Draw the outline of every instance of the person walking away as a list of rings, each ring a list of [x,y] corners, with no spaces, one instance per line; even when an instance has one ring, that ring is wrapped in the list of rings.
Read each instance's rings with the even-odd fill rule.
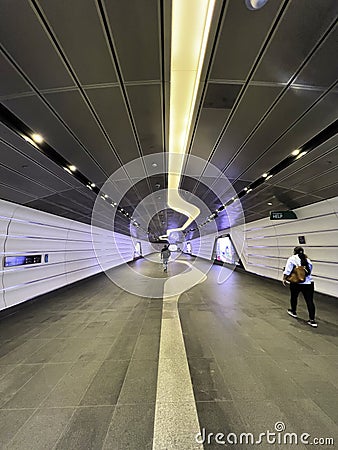
[[[163,262],[163,271],[166,272],[167,272],[168,265],[168,261],[170,257],[171,253],[168,246],[166,245],[162,248],[161,253],[161,258]]]
[[[299,292],[301,292],[305,300],[309,315],[309,320],[306,322],[313,327],[317,327],[318,325],[315,319],[315,307],[313,299],[314,293],[314,283],[311,274],[313,265],[312,263],[305,253],[302,247],[297,246],[294,249],[293,255],[288,258],[283,274],[283,278],[282,282],[285,287],[288,282],[288,277],[297,266],[304,266],[306,276],[304,282],[290,282],[290,293],[291,295],[290,300],[291,308],[287,311],[290,316],[297,318],[297,305]]]

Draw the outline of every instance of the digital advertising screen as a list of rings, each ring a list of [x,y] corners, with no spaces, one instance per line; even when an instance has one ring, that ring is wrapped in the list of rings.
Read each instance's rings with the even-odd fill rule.
[[[239,264],[239,258],[235,249],[229,237],[219,237],[221,238],[217,238],[216,245],[216,260],[222,262],[232,264]]]

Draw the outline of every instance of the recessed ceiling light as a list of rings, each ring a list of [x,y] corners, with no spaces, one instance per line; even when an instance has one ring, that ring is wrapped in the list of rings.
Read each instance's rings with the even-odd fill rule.
[[[63,169],[67,172],[72,175],[72,173],[68,167],[63,167]]]
[[[91,183],[90,185],[92,188],[96,187],[95,183]]]
[[[266,179],[267,180],[271,179],[273,175],[269,175]]]
[[[87,188],[91,190],[92,190],[91,184],[90,186],[88,183]]]
[[[295,150],[291,152],[292,157],[293,156],[297,156],[300,152],[300,150],[299,149],[295,149]]]
[[[244,191],[247,191],[248,189],[248,187],[246,187],[245,186]]]
[[[69,165],[68,167],[70,171],[75,172],[77,169],[75,165]]]
[[[263,177],[265,178],[268,177],[268,173],[263,173],[262,176]]]
[[[42,136],[39,134],[35,133],[32,135],[32,139],[37,143],[42,143],[44,140]]]
[[[105,196],[103,197],[108,198],[108,195],[106,194],[103,195]]]
[[[266,203],[270,206],[272,206],[272,202],[270,202]]]
[[[247,193],[251,192],[252,190],[252,188],[249,188],[247,191]]]
[[[268,0],[245,0],[246,5],[248,9],[253,10],[257,10],[261,8],[266,4]]]
[[[102,194],[101,197],[104,201],[105,199],[105,198]]]
[[[153,162],[155,163],[152,163],[152,167],[157,167],[157,163]]]
[[[307,154],[307,151],[302,151],[304,152],[299,153],[297,157],[295,158],[298,159],[302,157]]]

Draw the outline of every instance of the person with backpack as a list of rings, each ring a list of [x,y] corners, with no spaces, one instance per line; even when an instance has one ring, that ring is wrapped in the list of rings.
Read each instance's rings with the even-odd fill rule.
[[[164,245],[164,246],[161,251],[161,259],[163,262],[163,271],[166,272],[167,272],[168,265],[168,261],[170,257],[171,253],[169,249],[168,245]]]
[[[283,278],[282,282],[285,287],[289,281],[290,285],[290,293],[291,295],[290,300],[291,308],[287,311],[290,316],[297,318],[297,302],[299,293],[301,292],[306,302],[309,315],[309,320],[306,322],[313,327],[317,327],[318,325],[315,319],[315,307],[313,299],[314,293],[314,283],[311,274],[313,265],[312,263],[305,253],[302,247],[297,246],[294,249],[293,255],[288,258],[283,274]]]

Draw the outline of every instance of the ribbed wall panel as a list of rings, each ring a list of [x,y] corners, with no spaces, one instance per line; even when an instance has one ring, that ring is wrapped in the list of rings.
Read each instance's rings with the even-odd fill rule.
[[[252,222],[244,226],[221,231],[220,236],[229,232],[246,271],[270,278],[281,280],[286,260],[292,253],[294,247],[299,245],[298,236],[305,236],[306,244],[302,245],[314,265],[313,274],[316,291],[338,297],[338,197],[301,208],[295,210],[298,220],[272,221],[268,218]],[[210,260],[214,244],[214,234],[190,241],[192,246],[192,254]],[[186,252],[186,242],[184,248]]]
[[[208,260],[211,260],[215,239],[214,233],[210,235],[202,236],[201,238],[197,238],[190,241],[191,243],[191,250],[192,248],[191,254]],[[185,250],[186,252],[186,247]]]
[[[134,260],[134,243],[130,236],[112,232],[57,216],[0,200],[0,243],[1,261],[0,310],[4,309],[34,297],[119,265]],[[42,262],[38,264],[4,268],[4,256],[22,256],[35,254],[42,255]],[[143,256],[150,253],[154,250],[147,241],[141,241]],[[48,263],[44,262],[44,255],[48,255]]]
[[[272,221],[268,218],[249,223],[245,228],[245,243],[241,258],[244,266],[247,271],[275,279],[282,279],[282,273],[287,259],[292,253],[294,247],[299,245],[298,236],[305,236],[306,244],[302,245],[314,265],[313,274],[316,291],[338,297],[338,197],[301,208],[295,210],[298,220]],[[238,251],[239,241],[239,234],[236,227],[229,231]]]

